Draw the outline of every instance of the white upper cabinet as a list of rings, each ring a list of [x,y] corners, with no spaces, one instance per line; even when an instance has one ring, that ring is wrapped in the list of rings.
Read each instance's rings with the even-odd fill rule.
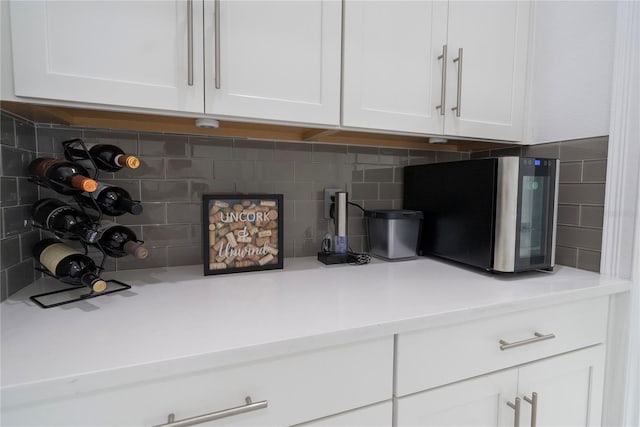
[[[435,107],[440,103],[443,92],[442,62],[437,59],[446,43],[447,2],[401,1],[349,1],[345,2],[343,78],[343,111],[342,122],[344,126],[406,132],[442,134],[444,118]]]
[[[15,92],[17,96],[152,109],[192,112],[202,112],[204,108],[204,92],[202,48],[202,1],[165,0],[161,1],[12,1],[10,5]]]
[[[417,1],[407,2],[346,0],[344,32],[343,126],[443,135],[516,141],[522,138],[530,5],[528,1],[464,2]]]
[[[530,5],[528,1],[491,1],[473,2],[451,1],[449,7],[447,83],[445,135],[517,141],[522,139]]]
[[[340,105],[341,18],[341,2],[335,0],[273,1],[205,1],[204,14],[205,54],[205,112],[217,115],[334,125],[339,125]]]

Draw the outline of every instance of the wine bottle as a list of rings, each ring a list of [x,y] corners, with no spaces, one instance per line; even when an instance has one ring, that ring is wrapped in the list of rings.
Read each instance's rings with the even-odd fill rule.
[[[132,200],[130,195],[127,191],[120,187],[112,186],[102,183],[97,183],[97,189],[93,194],[95,200],[101,212],[107,215],[114,216],[119,216],[128,213],[138,215],[142,213],[143,209],[142,205],[138,202]],[[80,202],[84,205],[95,209],[95,205],[88,193],[82,193],[78,198]]]
[[[90,148],[88,152],[82,149],[72,148],[67,148],[65,155],[69,161],[76,158],[85,159],[91,158],[95,163],[98,169],[109,172],[116,172],[120,170],[124,167],[135,169],[140,166],[140,161],[135,155],[126,154],[123,150],[116,146],[107,144],[99,144]],[[69,153],[75,158],[70,158]]]
[[[129,228],[125,226],[107,222],[101,229],[101,236],[98,242],[100,246],[108,256],[119,258],[127,255],[131,255],[138,259],[145,259],[148,255],[148,250],[139,243],[138,243],[136,234]]]
[[[83,240],[87,243],[92,244],[97,241],[99,236],[98,232],[91,227],[91,219],[86,215],[76,209],[65,203],[56,199],[48,198],[37,201],[32,207],[32,216],[36,225],[51,231],[62,238]]]
[[[97,188],[97,182],[88,177],[88,173],[86,169],[80,165],[65,160],[49,158],[38,158],[31,162],[28,168],[30,175],[39,178],[45,182],[47,186],[59,193],[67,195],[76,194],[82,192],[94,192]]]
[[[55,239],[45,239],[35,244],[33,248],[33,255],[47,270],[63,282],[75,285],[83,285],[91,288],[93,292],[103,292],[107,287],[107,283],[98,276],[97,272],[97,268],[93,260],[87,256],[82,254],[66,245],[59,240]]]

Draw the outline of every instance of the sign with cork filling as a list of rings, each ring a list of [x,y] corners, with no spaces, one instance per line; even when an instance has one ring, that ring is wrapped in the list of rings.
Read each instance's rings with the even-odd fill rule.
[[[283,268],[283,230],[282,221],[283,195],[251,194],[236,195],[222,194],[221,195],[203,195],[203,222],[204,274],[209,275]]]

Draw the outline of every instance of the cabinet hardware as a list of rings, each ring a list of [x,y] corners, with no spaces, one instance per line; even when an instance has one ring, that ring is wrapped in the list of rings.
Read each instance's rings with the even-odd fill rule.
[[[463,56],[463,48],[458,48],[458,57],[453,59],[453,63],[458,63],[457,80],[457,87],[456,106],[451,108],[451,110],[456,112],[456,117],[460,117],[461,113],[461,92],[462,78]]]
[[[194,82],[193,57],[193,34],[194,29],[193,10],[193,0],[187,0],[187,12],[188,30],[187,39],[188,71],[188,86],[193,86]]]
[[[515,404],[509,401],[508,400],[507,405],[513,409],[514,409],[514,427],[519,427],[520,423],[520,415],[521,399],[518,397],[516,397],[515,402]]]
[[[246,404],[241,406],[231,408],[219,411],[209,413],[175,421],[175,416],[173,413],[169,414],[167,423],[154,426],[155,427],[185,427],[190,426],[237,415],[256,410],[263,409],[268,407],[268,401],[265,400],[253,403],[250,396],[245,398]]]
[[[215,49],[215,62],[214,66],[215,78],[215,89],[221,89],[220,66],[220,32],[220,0],[215,0],[214,5],[214,12],[215,16],[214,27]]]
[[[445,111],[445,105],[446,83],[446,77],[447,55],[447,45],[443,45],[442,50],[442,54],[437,57],[438,60],[442,60],[441,70],[442,74],[441,85],[441,96],[440,105],[435,108],[440,110],[440,115],[444,117]]]
[[[537,408],[538,396],[536,392],[532,392],[532,396],[530,399],[528,396],[524,396],[524,400],[532,406],[531,411],[531,427],[536,427],[537,421]]]
[[[545,335],[535,332],[535,337],[511,343],[504,340],[499,341],[501,350],[505,350],[537,342],[555,338],[556,337],[553,333]]]

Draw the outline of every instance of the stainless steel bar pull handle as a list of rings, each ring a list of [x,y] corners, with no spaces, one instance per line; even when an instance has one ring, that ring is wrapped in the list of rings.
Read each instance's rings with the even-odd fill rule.
[[[537,342],[555,338],[556,337],[553,333],[545,335],[535,332],[533,338],[531,338],[515,342],[508,342],[504,340],[499,341],[501,350],[505,350],[525,345],[531,344]]]
[[[521,400],[518,396],[517,398],[516,396],[515,403],[509,402],[508,400],[507,405],[513,409],[514,409],[514,427],[519,427],[520,423],[520,416]]]
[[[447,45],[443,45],[442,50],[442,54],[437,57],[437,59],[442,61],[441,66],[442,77],[441,82],[441,96],[440,105],[435,108],[440,110],[440,115],[443,116],[445,115],[445,105],[446,83],[446,77],[447,55]]]
[[[526,396],[524,396],[524,400],[532,406],[531,411],[531,427],[536,427],[537,423],[537,412],[538,400],[538,396],[536,392],[532,392],[532,397],[530,398]]]
[[[458,57],[452,60],[454,63],[458,62],[457,81],[457,89],[456,106],[451,108],[451,110],[456,112],[456,117],[460,117],[461,113],[461,92],[462,78],[463,56],[463,48],[458,48]]]
[[[175,421],[175,414],[169,414],[167,423],[158,425],[153,427],[185,427],[199,424],[210,421],[233,416],[252,411],[267,408],[269,403],[266,400],[253,403],[250,397],[245,397],[246,404],[244,405],[223,410]]]
[[[192,87],[194,83],[193,54],[193,39],[194,31],[193,8],[193,0],[187,0],[187,15],[188,27],[187,38],[188,72],[188,85]]]
[[[220,44],[220,0],[215,0],[214,5],[214,12],[215,16],[214,27],[215,49],[215,62],[214,66],[215,78],[215,89],[221,89],[220,62],[220,55],[221,57]]]

